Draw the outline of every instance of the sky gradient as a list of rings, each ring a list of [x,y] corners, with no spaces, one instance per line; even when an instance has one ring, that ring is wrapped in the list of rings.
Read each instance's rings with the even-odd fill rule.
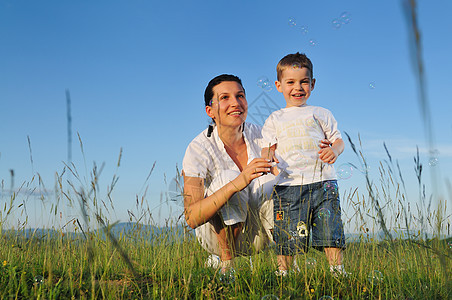
[[[401,1],[344,0],[298,1],[115,1],[50,1],[0,0],[0,152],[1,208],[10,200],[11,170],[15,171],[13,192],[21,186],[39,187],[38,174],[49,191],[55,190],[55,175],[61,174],[68,159],[66,90],[70,90],[72,123],[72,160],[80,175],[81,183],[70,177],[77,187],[88,184],[94,161],[99,168],[105,162],[99,181],[99,199],[109,202],[106,191],[115,176],[119,178],[111,196],[114,211],[110,210],[109,221],[125,221],[129,219],[128,210],[137,213],[137,199],[147,199],[155,222],[163,224],[166,219],[180,215],[182,208],[173,202],[165,203],[167,184],[180,168],[187,144],[207,126],[209,121],[203,105],[203,92],[209,80],[222,73],[234,74],[242,78],[250,108],[248,121],[262,125],[266,114],[285,105],[284,99],[273,86],[276,63],[288,53],[305,52],[313,61],[316,86],[308,103],[331,109],[346,140],[346,150],[335,165],[359,164],[346,138],[345,131],[358,146],[360,137],[364,155],[368,161],[372,178],[378,183],[380,161],[387,159],[384,142],[393,159],[399,161],[413,204],[417,201],[418,190],[413,161],[418,146],[425,172],[425,182],[436,177],[437,193],[450,198],[450,190],[443,187],[450,178],[452,151],[452,99],[446,88],[451,87],[452,49],[450,14],[452,2],[447,0],[418,1],[418,16],[426,78],[425,83],[433,133],[435,164],[429,165],[429,149],[418,96],[418,86],[409,45],[409,28]],[[48,215],[56,202],[49,197],[43,201],[23,191],[16,196],[15,217],[8,217],[7,226],[16,226],[28,216],[28,226],[54,226],[56,221]],[[366,194],[362,172],[355,170],[350,178],[338,181],[342,192],[358,187],[361,194]],[[80,214],[78,204],[67,207],[63,198],[56,213],[58,222],[64,223]],[[273,89],[262,89],[258,84],[258,78],[267,77]],[[19,207],[22,202],[28,208],[25,215]],[[121,164],[116,166],[122,148]],[[147,179],[155,161],[155,168]]]

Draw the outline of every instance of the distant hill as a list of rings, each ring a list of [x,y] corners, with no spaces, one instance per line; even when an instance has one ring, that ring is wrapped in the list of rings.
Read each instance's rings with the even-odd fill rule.
[[[107,228],[98,228],[93,231],[99,238],[106,239],[106,229],[117,239],[121,238],[138,239],[146,239],[158,241],[164,240],[169,241],[176,241],[181,240],[188,235],[194,235],[194,230],[180,225],[172,227],[160,227],[152,225],[146,225],[134,222],[122,222],[114,224]],[[17,236],[21,236],[27,239],[32,238],[42,239],[46,237],[55,238],[59,238],[63,235],[60,231],[53,229],[30,228],[21,230],[3,230],[2,235]],[[361,233],[346,233],[346,242],[352,243],[372,239],[376,241],[382,241],[386,239],[383,231],[375,231],[377,232],[367,234]],[[73,239],[84,238],[84,233],[79,232],[64,232],[64,237]],[[393,239],[408,239],[408,233],[399,230],[396,234],[393,230],[391,233]],[[452,238],[444,235],[440,237],[447,242],[452,242]],[[427,234],[427,239],[435,238],[433,234]],[[416,233],[413,231],[410,233],[412,237]],[[423,234],[420,238],[426,238]],[[418,238],[414,236],[414,239]]]
[[[148,225],[132,222],[121,222],[106,228],[98,228],[93,232],[98,235],[103,239],[105,239],[107,230],[116,238],[126,237],[127,238],[140,238],[159,239],[163,238],[170,239],[182,239],[186,234],[193,235],[195,231],[186,229],[182,226],[168,227],[160,227],[152,225]],[[2,231],[2,235],[17,236],[21,236],[27,239],[33,238],[41,239],[47,237],[53,238],[54,237],[61,237],[62,233],[56,229],[28,228],[27,229],[19,230],[11,229]],[[84,234],[81,232],[67,232],[63,231],[65,238],[84,238]]]
[[[194,235],[194,230],[188,230],[182,226],[166,227],[160,227],[152,225],[146,225],[138,223],[132,222],[121,222],[123,223],[118,223],[106,229],[116,238],[122,237],[137,238],[148,238],[152,239],[160,238],[182,239],[186,234]],[[105,234],[105,229],[98,229],[100,230]]]
[[[382,241],[387,239],[384,232],[380,230],[372,233],[371,232],[367,233],[345,233],[346,240],[352,242],[356,242],[363,239],[370,238],[377,241]],[[435,238],[435,235],[431,233],[423,234],[420,237],[418,231],[413,230],[409,232],[405,230],[396,230],[398,231],[390,230],[390,233],[393,239],[398,240],[403,239],[408,239],[409,235],[413,239],[421,238],[422,239],[431,239]],[[447,240],[452,238],[444,234],[439,238]]]

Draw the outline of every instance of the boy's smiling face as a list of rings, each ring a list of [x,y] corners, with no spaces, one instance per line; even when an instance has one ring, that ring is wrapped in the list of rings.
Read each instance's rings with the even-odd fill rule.
[[[275,82],[276,87],[278,91],[282,93],[286,101],[286,107],[302,106],[306,104],[307,100],[310,96],[311,92],[314,88],[315,84],[315,79],[311,79],[311,73],[309,69],[304,67],[300,68],[286,67],[282,73],[281,80]]]

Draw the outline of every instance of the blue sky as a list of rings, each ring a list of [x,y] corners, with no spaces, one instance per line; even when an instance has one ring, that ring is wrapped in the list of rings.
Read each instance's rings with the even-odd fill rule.
[[[15,171],[15,190],[24,182],[32,187],[37,185],[36,174],[41,176],[47,189],[54,190],[56,172],[61,173],[67,158],[66,88],[70,90],[72,102],[73,160],[82,178],[88,178],[94,162],[99,166],[106,162],[99,183],[99,198],[106,200],[106,191],[114,174],[120,177],[113,194],[114,212],[108,217],[112,221],[128,219],[127,210],[135,211],[136,198],[145,194],[155,221],[161,222],[182,212],[178,205],[161,204],[168,180],[176,176],[176,166],[180,167],[187,144],[209,124],[203,105],[203,93],[208,81],[218,74],[233,73],[243,80],[250,106],[248,121],[259,123],[263,118],[255,108],[266,102],[284,107],[284,98],[274,89],[264,92],[257,84],[257,79],[263,76],[274,82],[275,65],[287,53],[304,52],[312,59],[317,83],[309,103],[329,108],[338,120],[341,131],[349,134],[357,142],[360,135],[372,176],[378,182],[378,162],[386,158],[383,142],[387,145],[393,158],[399,160],[407,183],[413,192],[412,201],[416,201],[417,190],[413,159],[418,145],[428,182],[432,170],[438,178],[439,194],[450,196],[450,191],[441,187],[450,176],[452,145],[451,97],[446,89],[451,86],[452,48],[450,14],[452,2],[446,0],[418,1],[418,13],[426,75],[426,88],[431,114],[438,165],[430,168],[425,132],[417,94],[418,89],[409,48],[408,28],[401,2],[392,0],[296,1],[147,1],[143,0],[123,1],[32,1],[0,0],[0,178],[4,185],[0,206],[9,201],[10,169]],[[14,204],[26,203],[29,226],[53,226],[55,221],[48,217],[54,199],[45,199],[43,210],[41,200],[21,193]],[[351,178],[338,182],[343,191],[357,187],[365,195],[362,174],[355,170]],[[61,223],[79,215],[78,206],[68,207],[60,203]],[[347,141],[347,148],[336,165],[358,162]],[[334,29],[333,22],[345,12],[351,22]],[[24,221],[26,215],[16,208],[17,216],[8,219],[8,225],[17,226],[17,219]],[[116,166],[121,147],[123,150],[120,168]],[[81,152],[77,132],[83,143],[84,157]],[[155,168],[148,181],[146,179],[155,161]],[[33,161],[31,165],[28,136],[30,140]]]

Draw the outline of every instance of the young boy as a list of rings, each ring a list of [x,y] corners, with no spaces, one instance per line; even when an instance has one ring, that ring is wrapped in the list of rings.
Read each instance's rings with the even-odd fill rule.
[[[342,249],[345,249],[345,241],[336,176],[333,164],[344,149],[344,144],[335,119],[329,110],[319,107],[307,105],[306,103],[315,85],[312,62],[304,54],[297,53],[284,56],[277,65],[277,79],[275,83],[277,90],[283,94],[286,102],[286,107],[272,113],[266,121],[262,130],[265,145],[270,145],[262,150],[262,157],[271,159],[278,164],[272,171],[277,177],[278,184],[274,187],[273,199],[274,205],[274,239],[277,245],[278,275],[287,275],[295,254],[302,252],[307,252],[310,232],[312,236],[312,246],[325,251],[331,270],[334,274],[346,274],[342,265]]]

